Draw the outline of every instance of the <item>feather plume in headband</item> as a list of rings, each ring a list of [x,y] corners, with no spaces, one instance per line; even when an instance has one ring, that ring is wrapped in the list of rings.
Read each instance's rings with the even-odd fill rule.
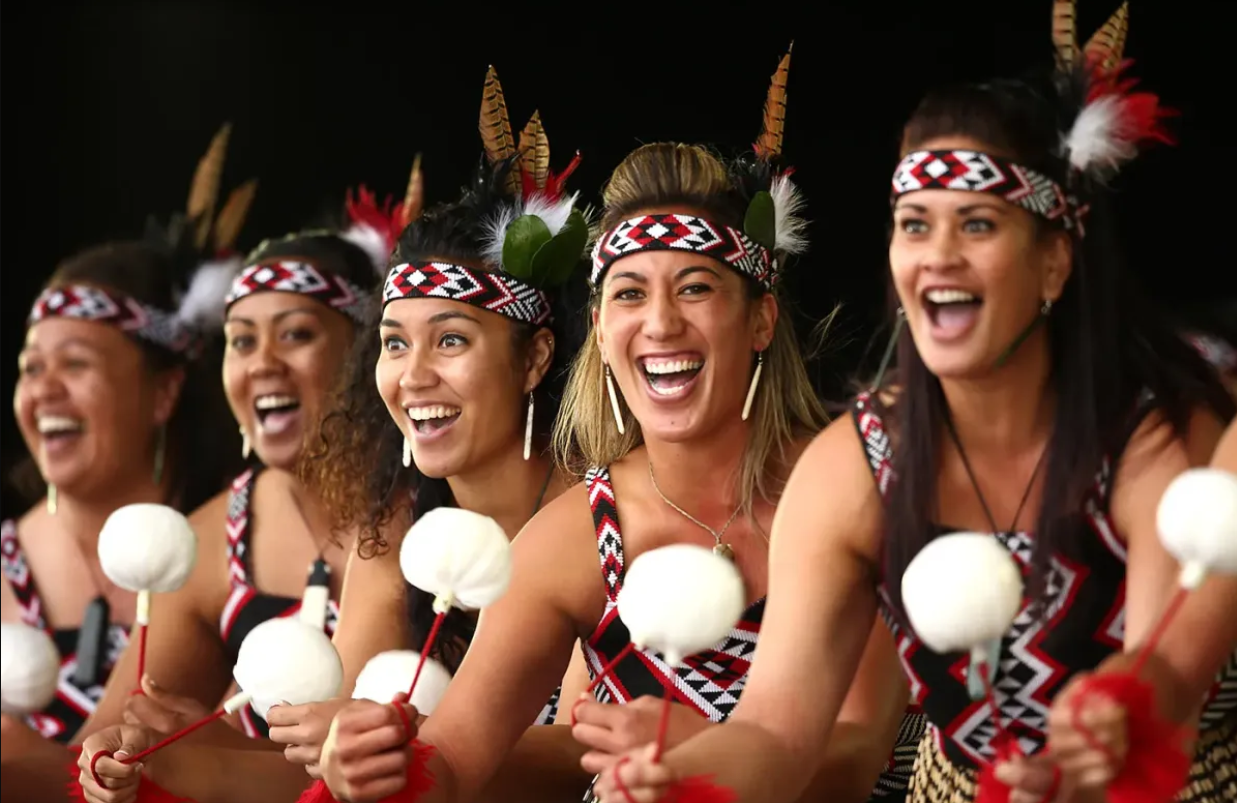
[[[393,199],[389,195],[380,206],[374,193],[362,185],[357,189],[356,198],[349,189],[346,202],[346,211],[349,224],[341,236],[364,250],[371,258],[379,275],[386,271],[390,257],[404,228],[419,216],[423,205],[423,179],[421,171],[421,154],[416,154],[403,201],[393,206]]]
[[[679,249],[714,257],[769,289],[776,283],[783,258],[807,251],[807,221],[802,218],[803,198],[790,178],[792,169],[778,170],[781,159],[792,42],[773,75],[764,106],[761,132],[753,146],[754,158],[740,159],[729,165],[731,180],[741,195],[749,199],[742,230],[692,215],[674,214],[647,215],[623,221],[600,237],[593,250],[590,284],[599,287],[610,265],[621,257],[647,250]]]

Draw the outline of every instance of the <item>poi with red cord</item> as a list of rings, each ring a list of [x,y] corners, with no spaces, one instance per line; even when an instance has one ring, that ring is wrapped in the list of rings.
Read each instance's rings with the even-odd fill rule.
[[[410,683],[404,671],[406,662],[386,660],[386,665],[374,670],[385,675],[366,689],[366,697],[381,695],[390,700],[389,688],[402,688],[392,707],[403,721],[406,734],[415,732],[400,702],[406,699],[424,713],[417,702],[427,699],[418,694],[422,677],[430,678],[432,689],[446,691],[438,672],[446,672],[429,658],[445,618],[453,607],[463,610],[482,610],[500,599],[509,587],[511,574],[511,548],[505,530],[492,518],[460,508],[442,507],[431,510],[416,521],[404,537],[400,550],[400,569],[409,584],[434,596],[433,609],[436,615],[424,645],[415,660]],[[435,749],[412,738],[405,787],[398,792],[383,799],[383,803],[412,803],[436,784],[427,764]],[[328,803],[335,800],[326,784],[319,779],[298,798],[298,803]],[[359,675],[357,692],[361,692],[361,679]],[[434,698],[430,710],[438,703]]]
[[[979,677],[981,697],[987,702],[997,732],[992,744],[997,759],[981,766],[977,799],[980,803],[1001,803],[1009,799],[1010,789],[994,777],[995,762],[1022,755],[1016,739],[1004,726],[992,683],[1001,641],[1023,606],[1024,586],[1021,572],[1011,553],[990,533],[955,532],[930,541],[911,561],[901,580],[902,599],[912,630],[925,646],[938,653],[970,652],[971,671]]]
[[[1114,803],[1166,803],[1174,799],[1187,782],[1192,759],[1187,748],[1193,729],[1166,720],[1159,712],[1153,686],[1138,676],[1192,590],[1198,588],[1209,573],[1237,575],[1237,476],[1217,468],[1195,468],[1182,473],[1168,487],[1157,508],[1157,526],[1162,545],[1180,563],[1179,587],[1148,638],[1141,647],[1129,671],[1093,674],[1081,680],[1069,703],[1074,727],[1087,738],[1092,748],[1108,754],[1109,749],[1098,741],[1080,721],[1083,710],[1098,698],[1120,706],[1125,712],[1127,751],[1118,774],[1108,785],[1108,799]]]
[[[142,503],[120,507],[110,514],[99,533],[97,550],[101,568],[110,581],[120,587],[137,594],[135,622],[138,638],[137,694],[145,671],[147,638],[152,594],[176,591],[184,585],[196,564],[197,554],[197,537],[185,516],[178,511],[165,505]]]

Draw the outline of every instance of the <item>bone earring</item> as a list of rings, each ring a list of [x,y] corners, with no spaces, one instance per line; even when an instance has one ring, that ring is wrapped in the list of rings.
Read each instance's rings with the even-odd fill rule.
[[[242,458],[247,460],[251,454],[251,444],[249,436],[246,430],[242,426],[240,429],[240,433],[242,437]]]
[[[1045,299],[1041,307],[1041,314],[1046,317],[1050,315],[1053,304],[1052,299]]]
[[[402,454],[402,463],[405,468],[410,467],[412,462],[411,445],[409,438],[405,436],[403,439]]]
[[[612,410],[619,434],[625,434],[625,428],[616,390],[613,381],[611,372],[607,363],[604,368],[605,374],[605,382],[611,404]]]
[[[58,508],[58,493],[55,484],[49,483],[47,489],[47,512],[51,515],[55,515]]]
[[[523,456],[525,460],[529,460],[531,455],[531,449],[534,419],[534,394],[530,391],[527,414],[524,443],[524,451]]]
[[[758,360],[749,388],[742,414],[742,420],[746,421],[749,417],[761,376],[763,365],[763,352],[757,352]]]

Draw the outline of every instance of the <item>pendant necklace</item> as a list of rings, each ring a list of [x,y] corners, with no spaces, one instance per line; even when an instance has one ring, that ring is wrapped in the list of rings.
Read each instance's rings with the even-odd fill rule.
[[[665,503],[684,517],[711,534],[715,542],[712,552],[732,561],[734,560],[734,553],[729,544],[722,543],[722,536],[737,517],[742,508],[742,502],[736,509],[720,531],[716,531],[687,512],[670,500],[661,490],[655,478],[652,465],[650,460],[649,465],[649,476],[655,490]]]

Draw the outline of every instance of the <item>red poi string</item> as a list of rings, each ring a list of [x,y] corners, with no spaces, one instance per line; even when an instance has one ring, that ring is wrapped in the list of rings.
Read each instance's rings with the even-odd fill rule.
[[[634,651],[635,645],[629,642],[626,646],[619,651],[610,662],[606,664],[590,683],[581,697],[573,703],[571,714],[571,723],[573,727],[577,724],[576,713],[578,706],[582,703],[587,701],[586,696],[592,695],[595,690],[614,669],[616,665]]]
[[[194,723],[166,737],[150,747],[142,751],[119,760],[121,764],[133,764],[150,755],[160,749],[179,740],[216,720],[226,716],[228,712],[226,708],[221,709]],[[104,783],[96,771],[98,761],[105,756],[114,758],[113,751],[100,751],[91,758],[90,770],[95,782],[102,787]]]

